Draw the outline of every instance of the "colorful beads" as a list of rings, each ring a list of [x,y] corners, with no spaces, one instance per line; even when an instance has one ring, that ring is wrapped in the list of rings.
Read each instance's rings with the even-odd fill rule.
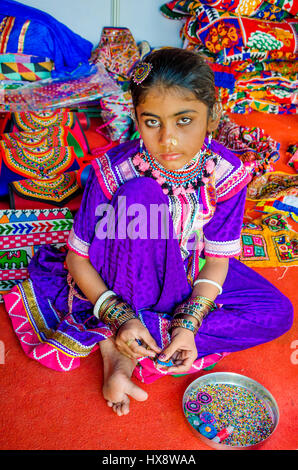
[[[217,434],[217,429],[211,424],[206,424],[204,423],[200,425],[198,429],[201,434],[209,439],[210,439],[214,438]]]
[[[199,402],[192,400],[194,401],[189,400],[191,401],[186,402],[185,407],[190,413],[198,413],[200,411],[201,407],[200,403],[197,403]]]
[[[201,421],[204,423],[208,424],[212,424],[216,423],[216,419],[215,419],[214,415],[207,411],[203,411],[205,412],[201,412],[199,416]]]
[[[146,79],[150,72],[152,68],[152,64],[143,62],[140,62],[136,67],[133,73],[133,74],[132,78],[135,83],[139,85],[140,84]]]
[[[170,367],[175,365],[173,361],[172,362],[171,358],[167,361],[162,361],[158,358],[157,357],[156,362],[160,365],[166,367]]]
[[[198,392],[197,400],[203,404],[207,404],[211,402],[212,400],[212,398],[210,394],[205,392],[200,392],[199,394]]]
[[[232,432],[224,439],[219,441],[226,445],[240,447],[245,447],[254,445],[264,440],[272,433],[274,425],[272,417],[264,402],[255,394],[247,389],[238,385],[217,383],[219,384],[206,385],[200,388],[190,389],[188,394],[186,403],[195,402],[200,404],[200,412],[197,418],[202,423],[198,426],[192,424],[193,420],[192,415],[191,406],[185,407],[185,414],[191,425],[207,438],[212,439],[224,429],[232,429]],[[214,432],[215,428],[216,434],[212,437],[210,437]]]

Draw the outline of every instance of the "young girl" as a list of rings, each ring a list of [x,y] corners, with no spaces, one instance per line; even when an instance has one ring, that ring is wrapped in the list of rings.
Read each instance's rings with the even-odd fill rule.
[[[216,362],[227,354],[273,340],[288,330],[292,325],[293,309],[290,301],[265,279],[234,258],[240,253],[240,237],[247,185],[249,178],[241,161],[211,138],[220,118],[220,107],[216,101],[213,72],[201,57],[193,52],[174,48],[165,48],[152,53],[136,67],[131,80],[131,89],[137,126],[142,140],[126,142],[93,161],[80,209],[76,215],[68,243],[69,251],[59,250],[49,245],[43,246],[33,258],[29,267],[30,278],[17,286],[5,298],[5,304],[26,355],[55,370],[71,370],[79,365],[79,360],[99,346],[104,368],[103,396],[118,416],[129,413],[129,396],[139,401],[147,400],[147,393],[130,380],[133,374],[146,384],[164,375],[195,372]]]

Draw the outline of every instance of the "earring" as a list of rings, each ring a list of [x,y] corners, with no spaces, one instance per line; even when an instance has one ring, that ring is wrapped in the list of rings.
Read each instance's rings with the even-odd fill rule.
[[[144,139],[140,138],[140,142],[139,151],[141,154],[143,151],[143,146],[144,142],[143,144],[143,140]]]
[[[208,139],[207,149],[210,150],[211,146],[212,138],[212,131],[210,134],[209,132]]]

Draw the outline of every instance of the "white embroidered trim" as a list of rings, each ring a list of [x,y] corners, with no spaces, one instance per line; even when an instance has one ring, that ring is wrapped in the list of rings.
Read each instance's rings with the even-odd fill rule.
[[[81,239],[77,236],[72,228],[69,234],[68,240],[67,243],[69,247],[83,256],[88,257],[89,249],[90,244]]]
[[[241,251],[241,240],[240,238],[235,240],[225,241],[215,241],[209,240],[204,237],[205,243],[205,249],[204,247],[205,254],[208,254],[216,256],[233,256],[238,255]]]

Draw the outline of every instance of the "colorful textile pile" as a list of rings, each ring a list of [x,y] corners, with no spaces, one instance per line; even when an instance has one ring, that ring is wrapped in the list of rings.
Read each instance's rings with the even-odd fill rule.
[[[271,213],[276,211],[280,211],[284,212],[286,217],[289,218],[289,217],[296,223],[298,223],[298,188],[296,192],[297,196],[283,196],[277,199],[273,200],[263,200],[256,203],[255,210],[266,213]]]
[[[298,173],[298,143],[296,142],[291,144],[290,144],[287,149],[286,154],[289,157],[288,164],[291,167]]]
[[[70,29],[47,14],[37,9],[26,6],[12,0],[1,0],[0,6],[0,111],[14,112],[21,111],[31,111],[67,107],[84,101],[88,102],[105,96],[119,89],[110,77],[102,64],[94,65],[91,61],[92,43],[74,33]]]
[[[247,199],[253,201],[270,200],[274,200],[283,196],[297,196],[298,180],[298,175],[285,173],[283,172],[275,171],[273,172],[267,173],[254,179],[248,186],[247,195]]]
[[[20,280],[28,278],[28,265],[32,257],[42,244],[52,244],[61,249],[66,246],[66,243],[73,224],[73,218],[72,214],[68,208],[59,209],[34,210],[0,210],[0,293],[4,293],[9,290]]]
[[[33,112],[36,110],[47,110],[58,109],[62,107],[69,107],[79,103],[92,101],[118,91],[118,86],[109,76],[102,64],[92,65],[92,67],[87,74],[74,73],[71,77],[50,79],[45,79],[32,82],[16,81],[11,80],[3,82],[1,87],[2,95],[0,98],[0,111],[20,112],[25,111]]]
[[[240,126],[231,120],[227,115],[223,115],[218,127],[213,137],[241,159],[252,179],[265,173],[274,171],[274,164],[279,158],[279,152],[280,144],[270,137],[261,129],[257,127],[250,128],[245,126]]]
[[[128,28],[108,27],[104,27],[102,31],[99,43],[92,53],[92,61],[96,64],[103,64],[109,75],[115,82],[118,88],[115,92],[102,98],[100,102],[101,112],[101,116],[107,128],[110,138],[114,141],[122,142],[128,140],[131,134],[132,120],[131,116],[132,104],[131,95],[127,92],[130,74],[134,67],[141,60],[141,54],[131,32]]]
[[[290,229],[286,218],[283,212],[276,211],[269,215],[265,215],[260,218],[248,223],[243,224],[241,239],[242,251],[239,259],[248,266],[257,267],[281,267],[298,266],[298,236],[297,232]]]
[[[297,114],[297,104],[295,100],[295,91],[297,87],[297,30],[298,24],[297,17],[298,11],[297,2],[287,2],[286,0],[270,1],[257,0],[253,1],[239,0],[234,1],[214,0],[191,1],[187,0],[178,0],[166,3],[161,8],[162,13],[169,18],[182,21],[181,37],[183,41],[183,47],[202,52],[207,58],[214,71],[220,97],[226,110],[236,113],[246,113],[256,110],[269,113],[282,114]]]

